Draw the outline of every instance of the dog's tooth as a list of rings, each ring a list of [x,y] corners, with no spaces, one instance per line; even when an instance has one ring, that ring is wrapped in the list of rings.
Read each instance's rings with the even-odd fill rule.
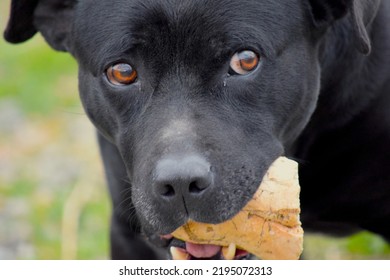
[[[172,257],[173,260],[189,260],[191,256],[182,249],[177,247],[171,247],[170,250]]]
[[[236,250],[236,245],[233,243],[232,243],[227,247],[223,247],[222,250],[222,255],[225,260],[233,260],[235,256]]]

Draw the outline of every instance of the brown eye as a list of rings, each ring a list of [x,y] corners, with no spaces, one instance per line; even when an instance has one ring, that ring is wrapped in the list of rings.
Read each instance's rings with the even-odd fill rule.
[[[245,50],[240,52],[235,53],[230,62],[230,71],[233,74],[243,75],[247,74],[256,69],[259,63],[259,56],[254,52],[249,50]]]
[[[135,69],[130,65],[125,63],[119,63],[109,67],[106,72],[107,77],[110,82],[115,85],[127,85],[131,84],[135,82],[137,78],[137,73]]]

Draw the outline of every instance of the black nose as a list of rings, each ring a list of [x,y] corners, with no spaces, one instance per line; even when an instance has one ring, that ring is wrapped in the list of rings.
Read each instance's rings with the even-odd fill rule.
[[[154,190],[158,197],[167,200],[173,201],[179,199],[181,203],[184,197],[185,200],[190,200],[196,198],[201,198],[205,191],[213,185],[213,175],[210,164],[203,157],[196,155],[186,155],[188,156],[174,157],[173,156],[164,158],[158,162],[156,168]]]

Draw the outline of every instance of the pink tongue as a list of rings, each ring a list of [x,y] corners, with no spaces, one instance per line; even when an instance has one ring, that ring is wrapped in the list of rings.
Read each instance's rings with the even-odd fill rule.
[[[197,258],[210,258],[218,254],[221,249],[221,247],[220,246],[212,245],[207,245],[195,244],[188,242],[186,242],[186,251],[193,256]]]

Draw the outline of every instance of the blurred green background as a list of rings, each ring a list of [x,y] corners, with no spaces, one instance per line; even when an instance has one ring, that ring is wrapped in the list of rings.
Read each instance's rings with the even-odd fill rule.
[[[107,259],[109,250],[108,241],[110,205],[107,195],[102,167],[98,154],[94,130],[84,113],[78,98],[77,87],[77,65],[70,55],[52,51],[45,43],[41,36],[37,36],[22,45],[10,45],[0,38],[0,259]],[[390,247],[378,236],[363,232],[348,238],[337,239],[314,235],[305,235],[305,259],[390,259]],[[0,30],[4,30],[11,0],[2,0],[0,4]]]
[[[0,38],[0,259],[108,259],[108,229],[110,205],[108,200],[102,168],[95,139],[95,131],[85,115],[78,98],[77,79],[77,65],[70,55],[53,51],[47,46],[39,34],[28,42],[18,45],[10,45]],[[10,0],[2,1],[0,3],[0,31],[4,30],[9,12]]]

